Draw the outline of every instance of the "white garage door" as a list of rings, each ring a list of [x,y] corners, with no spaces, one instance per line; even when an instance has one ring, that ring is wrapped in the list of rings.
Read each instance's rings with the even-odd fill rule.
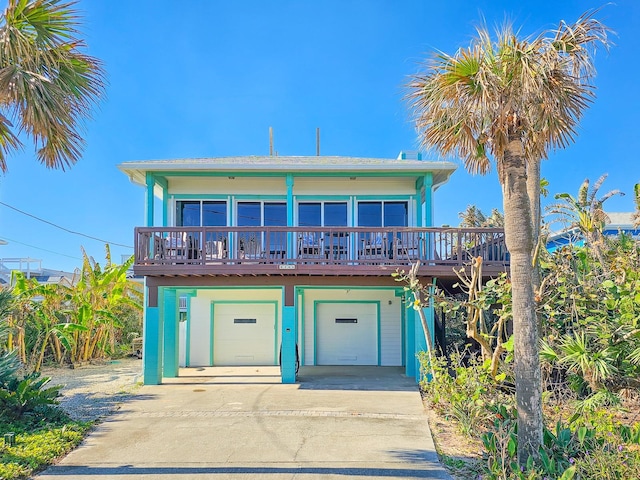
[[[213,364],[218,366],[229,365],[276,365],[276,327],[275,304],[218,304],[214,303],[213,314]]]
[[[378,357],[377,309],[375,304],[359,303],[318,303],[316,309],[316,365],[378,365]]]

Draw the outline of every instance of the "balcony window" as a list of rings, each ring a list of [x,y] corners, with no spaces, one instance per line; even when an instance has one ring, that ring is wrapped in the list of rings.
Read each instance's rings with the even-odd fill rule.
[[[314,227],[323,226],[347,226],[348,218],[347,214],[348,210],[346,202],[300,202],[298,205],[298,225]]]
[[[377,201],[379,202],[358,202],[358,226],[369,227],[404,227],[408,226],[408,206],[406,202]]]
[[[226,202],[222,201],[208,201],[191,200],[187,201],[176,201],[176,226],[187,226],[191,227],[204,226],[225,226],[227,223],[227,209]]]
[[[238,202],[237,207],[237,226],[287,226],[287,212],[286,203],[282,202]],[[254,232],[243,232],[239,233],[239,248],[247,248],[246,245],[255,245],[258,251],[255,255],[269,254],[275,256],[283,256],[286,249],[286,232],[270,232],[268,236],[259,231]]]

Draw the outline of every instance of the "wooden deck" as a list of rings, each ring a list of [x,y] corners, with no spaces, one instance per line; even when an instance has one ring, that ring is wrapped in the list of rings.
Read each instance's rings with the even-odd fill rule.
[[[293,275],[324,276],[387,276],[399,269],[406,269],[419,260],[421,264],[419,274],[423,276],[454,277],[453,268],[467,267],[472,257],[483,256],[484,275],[493,276],[508,269],[509,257],[504,240],[504,231],[500,229],[423,228],[307,227],[137,227],[135,231],[135,274],[146,276],[289,276]]]

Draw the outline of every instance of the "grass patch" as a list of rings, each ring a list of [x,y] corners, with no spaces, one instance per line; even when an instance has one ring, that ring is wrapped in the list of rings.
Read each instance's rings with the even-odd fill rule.
[[[15,441],[13,446],[3,445],[4,438],[0,438],[0,478],[8,480],[28,478],[35,473],[44,469],[58,458],[75,448],[82,440],[93,425],[93,422],[80,422],[67,419],[41,425],[33,429],[22,423],[0,423],[0,437],[9,432],[15,432]]]

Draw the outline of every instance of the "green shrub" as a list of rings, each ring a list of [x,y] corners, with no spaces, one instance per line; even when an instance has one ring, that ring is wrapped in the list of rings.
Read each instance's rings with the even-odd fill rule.
[[[40,372],[32,372],[21,379],[17,377],[13,377],[0,386],[0,417],[10,420],[16,420],[26,415],[37,415],[38,409],[48,405],[52,405],[57,403],[57,399],[61,386],[46,387],[50,380],[48,377],[40,377]]]
[[[70,451],[78,445],[90,427],[92,423],[74,422],[68,422],[67,424],[53,428],[45,429],[17,434],[14,446],[5,446],[0,452],[0,479],[9,480],[27,477],[40,470],[50,464],[57,458]]]
[[[640,425],[626,426],[613,422],[610,417],[600,417],[593,422],[594,418],[576,414],[572,419],[574,423],[567,425],[559,421],[552,430],[545,427],[543,433],[543,444],[539,451],[539,459],[529,458],[525,468],[520,469],[516,459],[517,445],[517,432],[516,411],[503,406],[493,407],[495,418],[492,428],[482,436],[486,462],[483,479],[512,479],[525,480],[542,478],[567,480],[572,478],[587,479],[610,479],[623,480],[640,477]]]
[[[458,354],[453,354],[450,360],[451,368],[444,358],[436,358],[433,362],[433,378],[424,378],[421,383],[421,388],[438,412],[457,421],[461,431],[464,435],[471,436],[473,432],[486,427],[491,421],[491,406],[497,404],[505,404],[512,402],[512,398],[502,390],[503,386],[491,377],[489,362],[481,363],[472,356],[467,361],[467,365],[463,364],[462,356]],[[428,371],[428,356],[422,351],[419,358],[423,371]],[[504,375],[498,375],[498,382],[504,379]]]

